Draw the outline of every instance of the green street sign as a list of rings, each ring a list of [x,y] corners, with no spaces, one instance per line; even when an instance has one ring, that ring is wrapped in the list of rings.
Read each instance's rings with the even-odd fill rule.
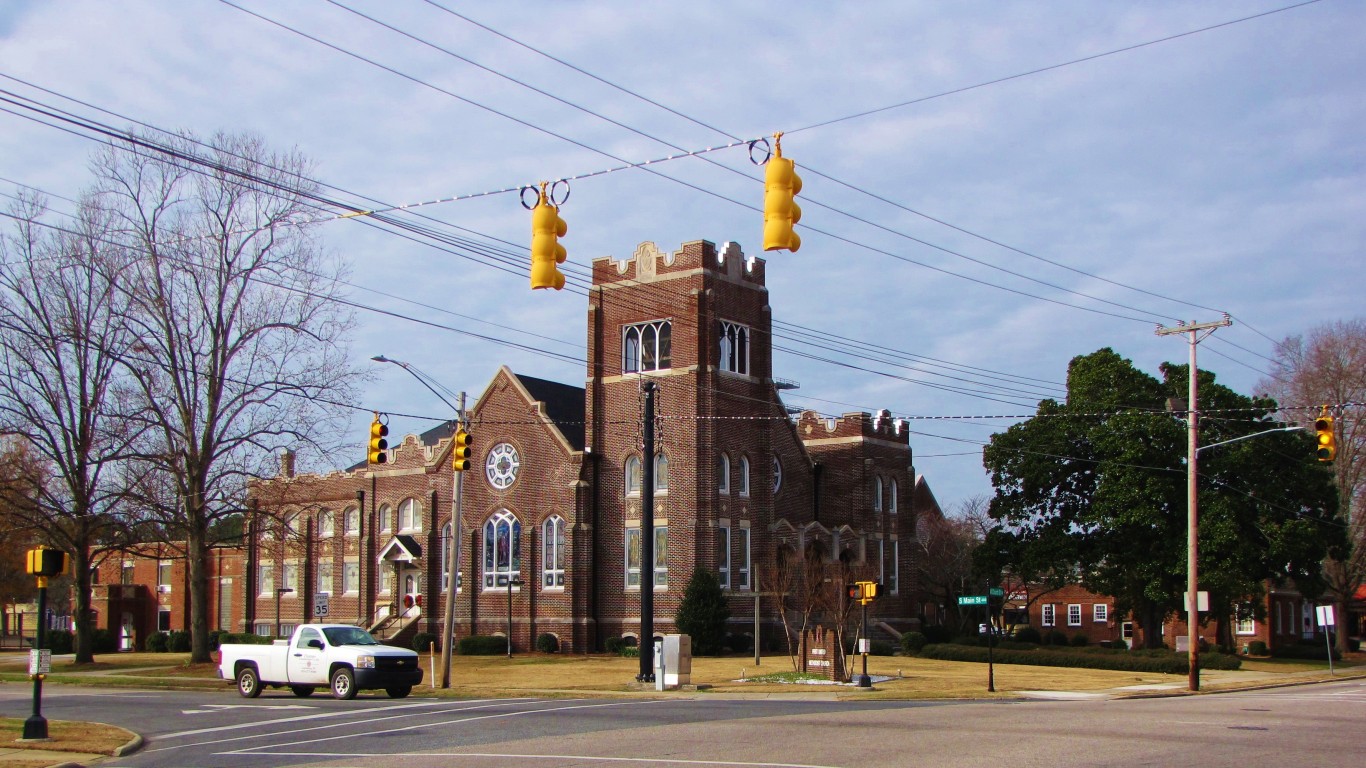
[[[989,589],[988,593],[990,597],[1000,598],[1004,597],[1004,589],[999,587],[993,587]]]
[[[970,595],[966,596],[960,596],[957,598],[958,604],[966,606],[971,605],[987,605],[988,601],[988,597],[985,595]]]

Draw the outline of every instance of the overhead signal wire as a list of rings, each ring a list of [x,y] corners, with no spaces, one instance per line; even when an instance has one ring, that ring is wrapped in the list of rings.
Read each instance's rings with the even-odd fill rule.
[[[902,204],[825,173],[804,162],[801,167],[815,175],[903,210],[930,221],[991,244],[1081,275],[1153,297],[1210,311],[1218,311],[1202,305],[1171,297],[1090,273],[1018,248]],[[430,5],[516,45],[537,55],[546,58],[618,91],[668,112],[687,121],[737,141],[739,137],[726,130],[691,116],[621,85],[552,55],[432,0],[423,0]],[[931,100],[959,92],[961,89],[920,98],[914,103]],[[839,213],[845,213],[819,202],[813,201],[817,205]],[[981,87],[992,83],[986,83],[971,87]],[[539,93],[545,92],[534,88]]]
[[[809,203],[888,233],[965,260],[986,268],[1006,273],[1014,277],[1122,309],[1151,315],[1155,318],[1174,319],[1170,317],[1068,288],[997,265],[930,242],[914,236],[872,221],[864,217],[835,207],[808,196],[803,198]],[[350,8],[336,0],[325,0],[331,4],[414,41],[551,99],[638,135],[677,150],[686,152],[683,147],[618,121],[472,60],[455,52],[361,12]],[[719,168],[744,177],[751,181],[757,181],[752,176],[707,158],[699,158]],[[757,211],[756,207],[717,195],[729,201]],[[808,225],[809,229],[830,236],[829,232]],[[737,143],[743,140],[722,131]],[[851,244],[868,247],[847,239]],[[581,143],[573,142],[582,148],[587,146]],[[670,180],[679,181],[673,177],[664,176]],[[602,152],[609,157],[615,156]]]

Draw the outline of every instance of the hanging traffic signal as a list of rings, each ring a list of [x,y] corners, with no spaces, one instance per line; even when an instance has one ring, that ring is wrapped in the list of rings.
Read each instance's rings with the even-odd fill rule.
[[[386,437],[389,431],[387,425],[381,422],[379,414],[375,413],[370,429],[367,456],[367,461],[370,465],[387,463],[387,455],[386,451],[388,447]]]
[[[554,288],[559,291],[565,285],[565,278],[556,265],[565,261],[568,253],[558,239],[567,233],[567,225],[558,213],[559,208],[549,201],[546,191],[547,183],[542,181],[537,203],[532,210],[532,227],[533,231],[531,248],[532,262],[530,276],[532,289]]]
[[[1326,415],[1326,407],[1325,412],[1316,419],[1315,426],[1317,445],[1316,458],[1321,462],[1333,462],[1336,451],[1333,417]]]
[[[792,228],[801,219],[801,211],[794,198],[802,189],[801,179],[795,172],[795,165],[793,161],[782,156],[780,140],[782,133],[775,133],[774,153],[767,163],[765,178],[765,191],[763,247],[764,251],[781,250],[798,251],[801,243],[800,238]]]
[[[472,439],[471,434],[462,427],[457,430],[453,439],[452,460],[453,471],[460,472],[467,471],[471,466],[470,458],[472,451],[471,447]]]

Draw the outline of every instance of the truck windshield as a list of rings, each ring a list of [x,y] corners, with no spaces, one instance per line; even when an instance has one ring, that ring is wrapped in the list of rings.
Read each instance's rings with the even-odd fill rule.
[[[329,644],[333,646],[348,645],[380,645],[367,631],[358,627],[330,627],[322,630]]]

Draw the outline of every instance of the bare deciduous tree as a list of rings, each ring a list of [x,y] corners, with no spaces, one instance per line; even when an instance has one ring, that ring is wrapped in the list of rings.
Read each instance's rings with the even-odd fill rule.
[[[298,153],[274,153],[253,136],[217,135],[206,145],[189,137],[160,142],[163,151],[130,144],[102,151],[94,161],[98,203],[107,211],[127,246],[137,252],[136,267],[123,282],[139,344],[125,359],[141,397],[146,426],[154,436],[142,458],[170,479],[171,493],[150,495],[147,507],[162,529],[184,547],[189,579],[192,662],[209,661],[206,553],[221,522],[240,514],[247,482],[282,448],[304,446],[329,454],[344,422],[345,408],[365,374],[348,363],[346,341],[355,320],[341,297],[343,269],[323,254],[309,226],[316,220],[316,184],[307,178],[308,164]]]
[[[118,545],[124,517],[124,461],[139,429],[126,419],[129,403],[119,396],[120,360],[133,343],[127,298],[117,287],[131,265],[127,250],[109,238],[110,221],[89,199],[81,202],[74,223],[61,227],[42,223],[42,200],[24,197],[11,213],[17,230],[0,243],[0,417],[6,429],[23,436],[29,449],[43,464],[45,479],[32,485],[33,503],[9,507],[48,542],[70,555],[75,587],[76,662],[93,662],[93,631],[91,609],[91,568]]]
[[[1349,551],[1339,558],[1329,557],[1324,564],[1324,574],[1340,623],[1346,620],[1348,604],[1366,580],[1366,404],[1366,319],[1360,318],[1313,327],[1305,336],[1289,336],[1277,345],[1270,377],[1258,386],[1282,406],[1297,409],[1283,412],[1291,422],[1312,430],[1319,406],[1328,405],[1335,419],[1336,453],[1333,467],[1339,502],[1338,517],[1348,529]],[[1337,650],[1346,651],[1348,631],[1337,632]]]

